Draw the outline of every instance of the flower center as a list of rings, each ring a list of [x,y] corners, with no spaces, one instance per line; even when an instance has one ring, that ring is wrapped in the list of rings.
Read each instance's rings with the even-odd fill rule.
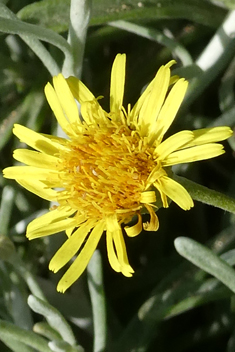
[[[72,138],[68,142],[69,151],[65,152],[61,152],[59,168],[59,173],[62,183],[64,189],[61,193],[61,200],[66,198],[71,207],[77,209],[79,213],[86,213],[87,216],[92,216],[98,218],[102,218],[106,215],[116,213],[119,219],[128,221],[142,206],[140,202],[141,194],[145,189],[148,176],[157,164],[153,159],[153,148],[149,147],[136,131],[131,130],[128,126],[115,124],[111,121],[107,124],[97,126],[91,125],[89,126],[84,123],[82,132],[77,134],[76,138]]]

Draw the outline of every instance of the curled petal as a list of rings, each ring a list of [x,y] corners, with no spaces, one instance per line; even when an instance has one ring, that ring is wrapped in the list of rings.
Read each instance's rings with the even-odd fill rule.
[[[144,223],[143,226],[144,230],[149,231],[157,231],[159,227],[159,221],[157,216],[152,207],[152,206],[151,206],[147,204],[144,205],[148,211],[150,215],[150,222]]]
[[[140,214],[138,212],[137,214],[138,218],[138,222],[134,225],[130,227],[128,226],[127,226],[124,228],[126,232],[129,237],[134,237],[138,235],[142,230],[142,218]]]
[[[156,195],[154,191],[146,191],[141,193],[140,202],[143,203],[147,203],[147,204],[156,202]]]

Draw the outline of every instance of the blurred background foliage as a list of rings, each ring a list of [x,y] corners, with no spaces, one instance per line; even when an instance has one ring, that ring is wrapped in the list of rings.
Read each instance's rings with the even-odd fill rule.
[[[99,272],[98,289],[92,293],[93,282],[86,273],[63,295],[56,292],[56,285],[61,274],[52,274],[48,269],[48,262],[65,238],[64,233],[30,242],[25,238],[25,229],[29,221],[47,211],[49,204],[21,188],[14,182],[4,179],[0,175],[1,199],[0,232],[0,347],[1,352],[63,351],[126,352],[199,352],[235,352],[235,296],[233,271],[229,277],[231,268],[235,263],[235,247],[234,214],[197,202],[191,212],[184,212],[172,203],[169,209],[159,209],[160,229],[155,233],[144,232],[135,238],[126,238],[130,262],[136,271],[132,279],[126,278],[112,271],[107,260],[104,237],[99,246],[102,259],[103,283]],[[235,78],[235,25],[230,25],[231,35],[225,41],[220,55],[216,46],[207,47],[211,40],[220,34],[227,17],[234,14],[235,2],[231,0],[174,0],[147,1],[135,0],[94,0],[84,55],[82,80],[96,96],[104,95],[101,104],[108,109],[111,64],[117,53],[127,53],[127,76],[125,90],[125,102],[133,105],[144,87],[152,78],[160,66],[173,58],[178,62],[173,71],[190,80],[190,90],[171,130],[171,134],[182,129],[191,129],[222,125],[234,126],[235,120],[234,82]],[[19,26],[12,24],[6,14],[6,5],[17,17],[19,23],[33,24],[58,34],[66,39],[69,23],[70,0],[44,0],[36,2],[25,0],[0,0],[0,155],[1,169],[13,164],[12,151],[22,145],[12,135],[13,123],[19,123],[41,132],[50,133],[56,130],[56,123],[44,96],[43,90],[46,83],[51,80],[51,76],[40,60],[20,36],[28,34]],[[235,171],[234,158],[235,140],[233,136],[225,145],[226,155],[208,161],[175,167],[175,173],[235,198]],[[107,342],[98,342],[106,333],[93,328],[95,311],[99,313],[100,298],[105,301]],[[64,56],[62,52],[49,42],[43,43],[58,65],[62,67]],[[184,243],[181,237],[188,237],[196,241],[189,241],[192,251],[186,255],[196,266],[180,256]],[[105,315],[102,309],[98,317],[98,325],[105,325]],[[205,60],[199,60],[204,52]]]

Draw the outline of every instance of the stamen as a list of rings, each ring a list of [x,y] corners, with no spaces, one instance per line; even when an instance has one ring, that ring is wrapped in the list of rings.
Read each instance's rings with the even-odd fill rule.
[[[67,144],[71,151],[61,152],[60,160],[62,160],[58,166],[60,173],[60,177],[64,186],[65,192],[60,195],[58,201],[65,200],[69,198],[69,203],[77,207],[79,213],[81,208],[83,213],[94,218],[103,218],[103,216],[112,213],[116,213],[118,217],[118,221],[126,223],[131,219],[133,215],[143,207],[143,203],[150,203],[155,200],[155,196],[146,197],[153,193],[144,193],[146,184],[149,179],[149,174],[158,167],[157,162],[153,160],[152,153],[154,148],[147,146],[144,140],[137,131],[133,131],[126,125],[114,119],[105,122],[101,129],[94,124],[89,125],[85,122],[82,123],[83,131],[79,132],[76,138],[74,138]],[[128,115],[123,107],[122,117],[126,119]],[[156,175],[152,175],[154,180]]]

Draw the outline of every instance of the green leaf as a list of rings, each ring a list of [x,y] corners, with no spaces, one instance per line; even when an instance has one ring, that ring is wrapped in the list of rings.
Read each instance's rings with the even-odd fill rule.
[[[23,329],[3,320],[0,320],[0,338],[12,339],[18,342],[26,344],[28,346],[35,348],[37,351],[42,352],[51,352],[51,350],[48,346],[48,342],[44,339],[33,332],[28,330]]]
[[[44,28],[42,28],[39,26],[23,22],[18,20],[0,17],[0,31],[7,33],[13,34],[24,35],[31,37],[34,37],[41,40],[49,43],[59,48],[66,55],[70,55],[70,49],[69,45],[65,39],[61,36],[54,32],[48,29]]]
[[[235,9],[235,5],[234,0],[217,0],[217,4],[221,4],[221,6],[224,6],[231,10],[234,9]]]
[[[221,115],[218,117],[211,123],[207,127],[223,126],[227,126],[226,125],[231,127],[235,126],[234,125],[235,107],[234,105],[233,107],[227,110]],[[230,144],[231,139],[235,137],[233,136],[231,136],[228,141]],[[233,144],[234,146],[234,143]],[[234,149],[235,151],[235,148]]]
[[[49,325],[59,332],[64,341],[65,341],[72,345],[76,345],[76,341],[75,339],[71,328],[59,311],[52,306],[46,302],[32,295],[31,294],[28,298],[28,303],[31,308],[33,311],[42,315],[45,317]]]
[[[50,340],[58,340],[61,338],[59,333],[52,327],[46,322],[41,322],[34,324],[33,328],[34,332],[35,332],[49,339]]]
[[[64,341],[51,341],[50,343],[49,341],[49,346],[53,352],[84,352],[84,349],[80,346],[72,346],[67,343]]]
[[[225,18],[223,22],[214,35],[208,44],[201,53],[195,63],[196,63],[203,72],[203,74],[196,78],[191,81],[184,101],[182,106],[183,110],[194,102],[198,96],[204,92],[205,90],[226,67],[233,59],[235,54],[235,40],[234,36],[235,26],[235,12],[231,11]],[[181,111],[182,114],[182,108]]]
[[[22,342],[20,342],[17,340],[12,339],[12,337],[8,337],[3,334],[0,333],[0,341],[1,339],[3,343],[11,349],[11,351],[16,352],[35,352],[35,349],[32,348],[28,346]]]
[[[69,22],[70,0],[44,0],[39,2],[35,2],[22,8],[17,14],[17,16],[19,19],[45,27],[57,32],[63,32],[68,30]]]
[[[219,282],[215,279],[210,279],[203,283],[195,293],[192,293],[190,297],[182,297],[183,299],[170,307],[169,308],[165,318],[169,318],[178,315],[187,311],[203,305],[210,302],[217,301],[220,299],[224,299],[227,297],[231,297],[230,291],[223,287],[219,287]]]
[[[235,293],[235,272],[233,268],[222,259],[220,258],[209,249],[208,248],[189,238],[183,237],[178,237],[175,241],[175,247],[178,253],[197,266],[206,272],[212,275],[222,282]]]
[[[141,351],[142,352],[148,351],[149,346],[158,333],[158,326],[164,319],[172,317],[204,304],[226,298],[231,296],[230,291],[225,287],[219,287],[217,280],[209,280],[206,282],[201,283],[197,275],[191,273],[191,276],[183,277],[178,276],[172,284],[167,286],[162,292],[153,291],[145,302],[138,311],[137,315],[135,315],[115,345],[111,350],[117,352]]]
[[[1,201],[0,214],[0,238],[7,235],[9,227],[10,220],[12,213],[13,206],[15,198],[15,191],[12,187],[7,185],[3,188],[2,193]],[[12,242],[12,246],[11,244],[6,242],[2,242],[2,246],[0,243],[0,257],[1,259],[5,257],[7,257],[3,260],[8,259],[8,255],[13,254],[14,250],[13,251],[14,246]],[[8,252],[6,256],[4,256],[4,252]],[[3,257],[1,257],[1,256],[1,251],[3,255]],[[5,249],[8,248],[8,250]],[[8,240],[11,242],[9,239]]]
[[[123,0],[93,0],[93,6],[92,15],[90,23],[92,25],[104,24],[109,21],[113,21],[122,19],[129,20],[136,20],[140,19],[151,20],[175,18],[187,19],[216,29],[222,21],[226,13],[226,10],[206,1],[196,0],[187,1],[181,0],[174,1],[172,0],[165,0],[161,2],[132,0],[127,1]],[[62,32],[68,30],[69,18],[69,12],[70,0],[43,0],[26,6],[17,13],[18,17],[22,20],[26,21],[46,27],[58,32]]]
[[[17,19],[14,13],[9,10],[4,4],[0,3],[0,31],[7,33],[18,34],[21,38],[34,52],[39,58],[51,74],[51,75],[55,75],[59,72],[59,68],[57,64],[48,51],[38,39],[37,37],[37,33],[39,34],[39,38],[43,40],[40,36],[40,30],[35,29],[27,27],[25,29],[25,24]],[[65,55],[70,56],[68,51],[65,46],[63,51]],[[57,34],[52,32],[52,37]],[[50,33],[48,37],[51,37]],[[60,41],[63,39],[62,36]],[[46,34],[44,31],[44,35]],[[68,45],[66,41],[64,40],[66,43]]]
[[[0,151],[4,147],[9,140],[12,135],[12,129],[14,124],[17,123],[27,124],[27,127],[31,128],[35,128],[38,124],[37,129],[40,128],[42,123],[43,123],[43,119],[38,120],[38,116],[45,102],[45,98],[43,92],[38,90],[34,88],[26,95],[22,101],[20,101],[18,105],[11,107],[10,111],[7,111],[6,116],[4,116],[0,125]],[[30,119],[30,123],[27,123],[26,119]]]
[[[209,302],[215,302],[232,296],[232,292],[228,288],[224,286],[216,279],[206,279],[205,271],[199,270],[194,271],[187,263],[183,264],[173,269],[154,289],[149,295],[149,297],[140,308],[137,313],[132,319],[115,345],[111,350],[119,352],[139,351],[143,352],[148,350],[148,346],[155,337],[158,332],[158,324],[165,319],[182,313],[188,310],[205,304]],[[222,255],[223,260],[234,263],[234,251],[229,251]]]
[[[125,21],[120,20],[120,21],[109,22],[109,26],[110,25],[114,27],[119,28],[143,37],[151,40],[163,45],[164,46],[170,49],[175,56],[179,58],[184,66],[187,66],[192,64],[193,62],[191,57],[187,50],[179,43],[174,39],[170,38],[160,31],[146,27],[138,25]]]
[[[28,293],[25,289],[25,286],[21,279],[19,278],[15,283],[13,279],[10,291],[10,298],[8,302],[8,308],[11,314],[14,324],[24,329],[32,330],[33,324],[32,312],[27,304],[27,302],[26,298]]]
[[[235,96],[234,92],[235,72],[235,59],[233,59],[231,63],[227,69],[222,79],[222,80],[219,91],[220,108],[222,112],[224,112],[228,110],[233,107],[234,107]]]

